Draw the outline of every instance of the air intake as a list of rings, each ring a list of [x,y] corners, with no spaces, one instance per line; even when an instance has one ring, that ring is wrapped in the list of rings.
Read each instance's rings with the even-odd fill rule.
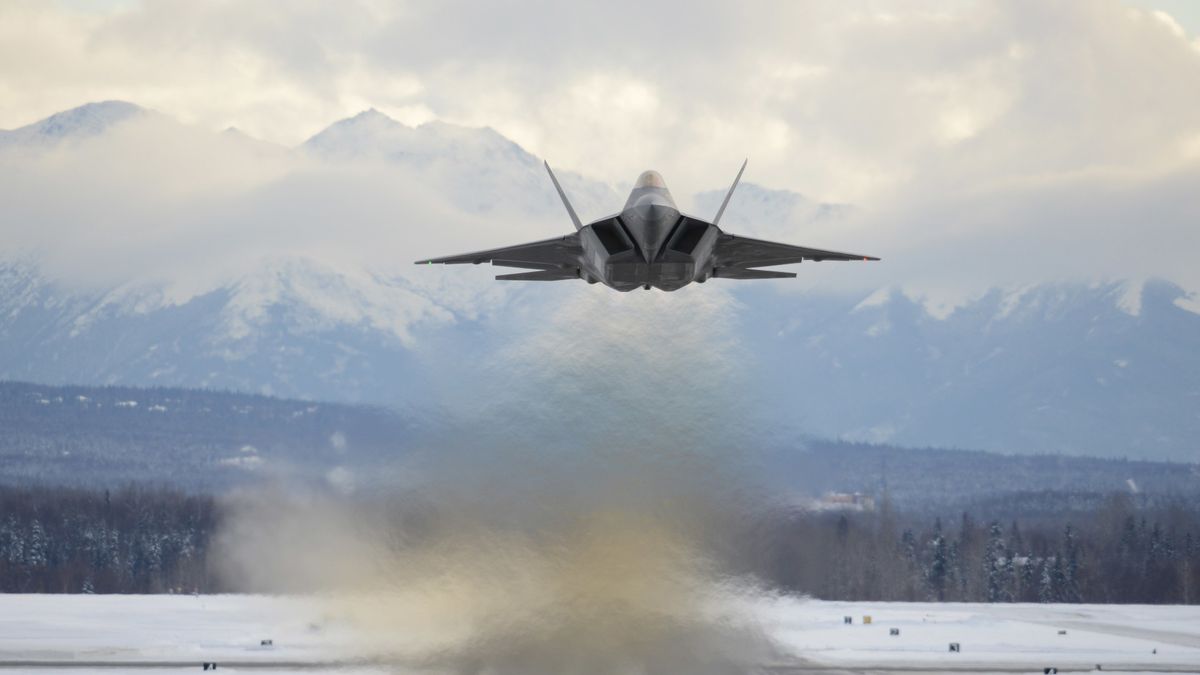
[[[678,228],[678,232],[670,246],[671,249],[688,255],[692,254],[709,228],[709,224],[698,221],[689,219],[685,219]]]
[[[608,254],[611,255],[624,252],[631,249],[632,245],[628,243],[620,227],[614,218],[609,220],[596,223],[591,226],[593,231]]]

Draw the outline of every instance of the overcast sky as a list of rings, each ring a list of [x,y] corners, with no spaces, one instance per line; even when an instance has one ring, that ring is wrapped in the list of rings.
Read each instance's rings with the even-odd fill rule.
[[[1200,201],[1200,3],[1102,0],[937,0],[902,2],[603,3],[346,0],[342,2],[43,1],[0,0],[0,128],[12,128],[90,100],[127,99],[208,130],[234,126],[266,140],[293,145],[336,120],[372,106],[408,124],[436,119],[492,127],[557,165],[609,182],[627,182],[645,167],[659,168],[678,192],[724,187],[744,156],[752,159],[746,180],[858,206],[860,217],[834,239],[796,243],[864,248],[890,260],[867,275],[841,270],[865,284],[904,284],[949,293],[1044,280],[1161,276],[1200,290],[1200,273],[1194,269]],[[155,181],[190,181],[196,168],[174,173],[151,167],[129,194],[149,190],[169,215],[173,188]],[[34,215],[49,227],[74,217],[66,209]],[[274,167],[233,171],[253,182],[278,173]],[[437,244],[475,249],[472,241],[448,239]],[[58,168],[42,166],[42,178],[54,183]],[[106,219],[116,224],[126,214],[114,205]]]
[[[1200,56],[1194,4],[1163,1],[1179,18],[1155,9],[1152,0],[1008,1],[701,3],[682,8],[672,3],[471,3],[431,1],[253,2],[4,0],[0,5],[0,128],[11,128],[87,101],[123,98],[214,129],[232,125],[267,140],[293,145],[337,119],[373,106],[406,123],[437,119],[492,126],[537,154],[602,179],[627,181],[645,166],[657,166],[690,184],[719,185],[743,156],[751,156],[758,181],[835,200],[860,202],[878,192],[901,186],[925,165],[984,159],[990,173],[1047,172],[1170,162],[1200,151],[1196,110]]]

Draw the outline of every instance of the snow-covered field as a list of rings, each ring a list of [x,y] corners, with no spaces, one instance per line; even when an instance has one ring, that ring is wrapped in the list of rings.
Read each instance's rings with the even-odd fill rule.
[[[1033,668],[1056,667],[1061,670],[1092,670],[1099,664],[1105,670],[1127,670],[1200,672],[1200,607],[1177,606],[887,603],[797,601],[784,600],[758,611],[766,631],[780,643],[810,662],[859,668],[900,667],[926,667],[932,669]],[[959,642],[961,652],[951,653],[948,645]],[[844,625],[842,616],[852,616],[853,625]],[[863,616],[871,616],[871,624],[863,624]],[[899,636],[890,635],[891,628],[899,628]]]
[[[908,671],[1039,672],[1050,666],[1067,670],[1093,670],[1098,663],[1105,671],[1200,672],[1200,608],[1175,606],[1021,605],[824,602],[784,598],[753,605],[753,614],[782,650],[779,661],[762,665],[776,672],[804,672],[809,669],[879,672],[897,668]],[[312,599],[251,596],[94,596],[0,595],[0,669],[46,673],[109,665],[111,672],[136,668],[140,672],[194,670],[204,661],[220,663],[224,672],[248,669],[276,672],[340,667],[356,673],[387,672],[368,662],[374,655],[361,653],[353,627],[329,610],[329,605]],[[962,645],[959,654],[948,651],[951,641]],[[851,625],[843,624],[843,616],[854,617]]]

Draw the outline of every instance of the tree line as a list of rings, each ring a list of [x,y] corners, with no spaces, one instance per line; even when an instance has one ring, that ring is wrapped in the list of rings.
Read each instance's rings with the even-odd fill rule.
[[[732,566],[739,572],[756,574],[767,586],[830,600],[1200,604],[1200,507],[1183,502],[1147,507],[1115,494],[1091,512],[1043,513],[1026,519],[1000,520],[970,510],[945,518],[893,511],[886,498],[878,510],[854,511],[780,510],[747,522]],[[164,488],[128,487],[117,490],[0,486],[0,593],[209,593],[229,590],[216,573],[211,544],[223,521],[221,501],[211,496]],[[1020,494],[1009,499],[1029,501]]]
[[[129,487],[115,491],[39,487],[25,488],[1,487],[0,492],[0,591],[11,593],[139,593],[206,592],[217,590],[208,568],[209,539],[217,522],[217,509],[213,497],[190,495],[176,490]]]
[[[891,601],[1016,602],[1197,604],[1200,600],[1200,510],[1183,501],[1153,508],[1138,508],[1127,495],[1111,495],[1093,512],[1043,513],[1024,521],[989,519],[986,513],[963,512],[950,522],[938,516],[922,523],[884,506],[879,511],[861,512],[776,514],[769,519],[770,536],[762,576],[791,591],[804,592],[821,599]]]

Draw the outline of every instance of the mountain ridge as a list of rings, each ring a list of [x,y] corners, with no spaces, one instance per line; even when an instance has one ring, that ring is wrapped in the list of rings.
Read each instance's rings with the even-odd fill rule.
[[[220,493],[251,483],[284,479],[338,491],[396,486],[392,481],[410,465],[420,465],[422,451],[440,454],[464,451],[450,442],[444,424],[428,410],[404,410],[179,387],[57,386],[0,380],[0,483],[117,487],[133,481]],[[902,508],[933,511],[952,509],[964,502],[1014,494],[1105,495],[1124,494],[1163,501],[1200,496],[1200,463],[1189,463],[1044,455],[1008,455],[988,452],[856,443],[809,438],[776,442],[755,453],[758,475],[772,493],[789,504],[811,504],[812,498],[831,493],[861,493],[881,499],[886,488],[888,497]]]
[[[771,412],[778,424],[828,437],[1012,451],[1085,453],[1173,458],[1194,457],[1199,430],[1200,357],[1193,353],[1200,333],[1193,295],[1170,283],[1116,281],[1099,284],[1044,283],[983,292],[943,311],[899,286],[858,293],[815,291],[769,283],[720,286],[730,303],[721,316],[736,327],[736,339],[750,347],[745,369],[773,402]],[[105,286],[76,288],[49,274],[39,257],[10,250],[0,264],[0,378],[63,384],[129,384],[227,388],[315,399],[403,406],[430,397],[429,389],[467,388],[483,375],[473,364],[497,357],[540,330],[556,330],[544,319],[591,295],[593,288],[560,285],[508,286],[485,281],[479,271],[455,270],[454,284],[406,264],[417,256],[398,250],[394,267],[334,261],[317,253],[281,250],[194,287],[176,288],[167,281],[138,277]],[[355,157],[366,151],[404,169],[420,190],[484,222],[504,224],[520,219],[567,222],[537,158],[493,131],[433,123],[410,128],[374,110],[334,123],[308,140],[310,154]],[[821,204],[796,193],[744,184],[735,195],[727,223],[767,227],[836,226],[850,206]],[[564,171],[561,178],[584,216],[619,203],[612,186]],[[133,109],[118,105],[88,109],[117,125]],[[697,207],[713,207],[724,189],[698,194]],[[333,142],[348,132],[345,148]]]
[[[83,138],[101,135],[117,125],[139,118],[151,116],[166,117],[159,113],[126,101],[108,100],[89,103],[57,113],[24,126],[9,130],[0,130],[0,143],[24,145],[57,141],[72,137]]]

